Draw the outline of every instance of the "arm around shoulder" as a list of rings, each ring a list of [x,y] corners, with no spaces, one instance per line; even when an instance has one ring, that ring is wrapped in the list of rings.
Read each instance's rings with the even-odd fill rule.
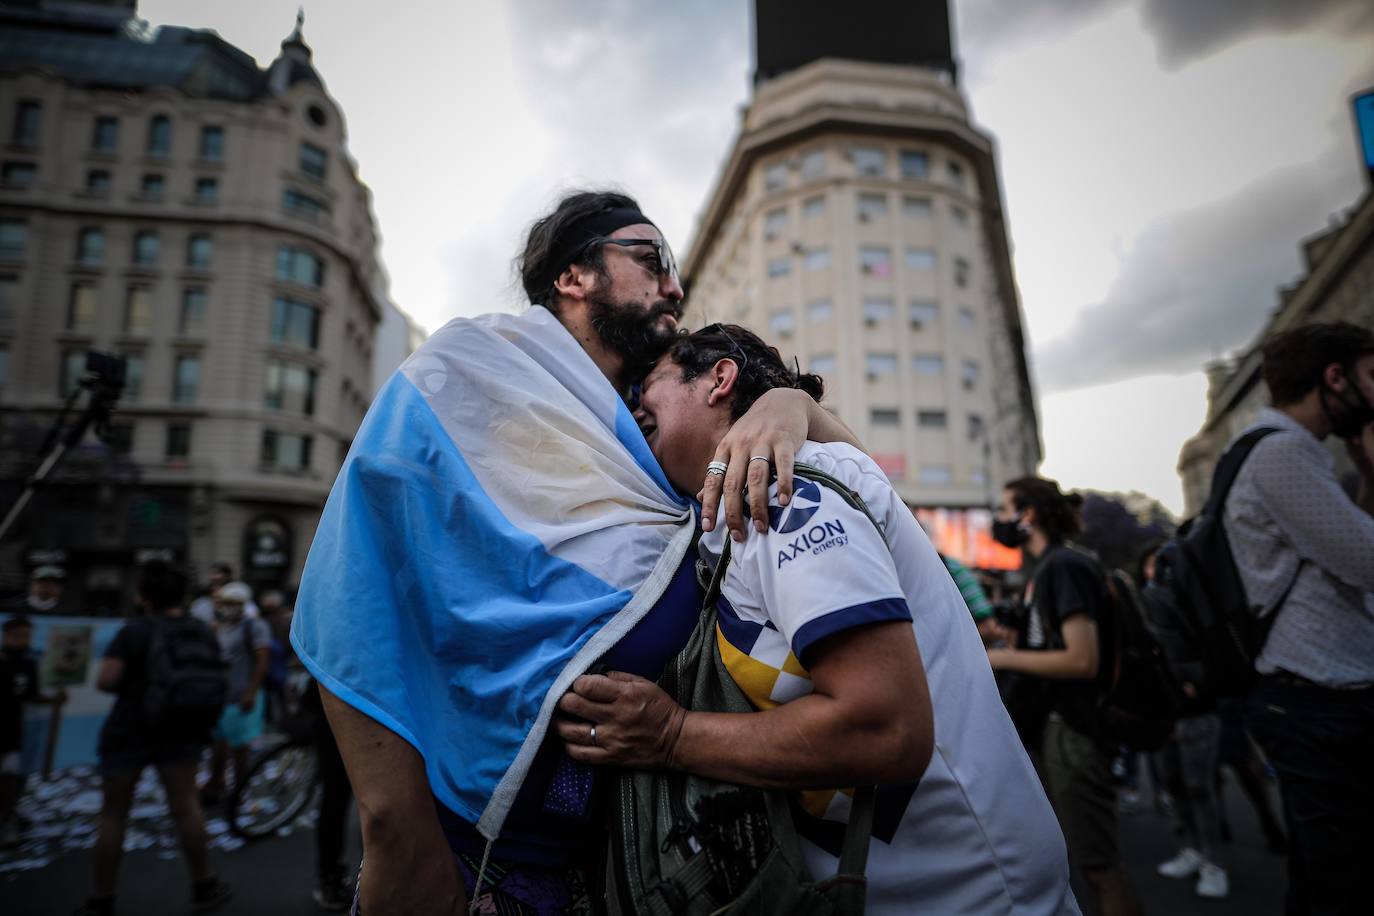
[[[394,914],[459,914],[467,907],[464,888],[438,820],[422,757],[410,744],[390,730],[343,701],[321,686],[320,692],[329,725],[337,741],[357,801],[363,836],[365,865],[360,880],[361,911]]]

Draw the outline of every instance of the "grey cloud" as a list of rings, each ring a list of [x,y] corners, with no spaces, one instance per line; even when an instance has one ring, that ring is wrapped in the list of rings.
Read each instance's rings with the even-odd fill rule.
[[[1013,4],[1000,0],[959,0],[956,5],[960,38],[975,69],[980,55],[1003,44],[1030,40],[1056,29],[1076,27],[1098,16],[1128,6],[1139,9],[1142,23],[1154,39],[1161,64],[1170,69],[1178,68],[1247,37],[1263,34],[1282,34],[1317,28],[1339,35],[1374,34],[1374,6],[1366,0],[1019,0]]]
[[[1352,204],[1357,193],[1348,150],[1334,147],[1329,154],[1302,167],[1282,169],[1218,202],[1164,217],[1148,229],[1127,255],[1105,301],[1085,309],[1072,329],[1036,348],[1035,361],[1041,385],[1049,391],[1096,385],[1141,374],[1193,371],[1212,356],[1250,342],[1277,301],[1276,286],[1289,282],[1300,273],[1299,242],[1326,227],[1331,215]]]

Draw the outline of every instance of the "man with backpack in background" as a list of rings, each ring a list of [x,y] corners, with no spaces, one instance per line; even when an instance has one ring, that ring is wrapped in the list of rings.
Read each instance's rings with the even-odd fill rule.
[[[1268,628],[1267,639],[1255,640],[1257,681],[1250,699],[1250,729],[1279,775],[1290,832],[1288,914],[1348,914],[1370,912],[1366,873],[1374,852],[1374,663],[1374,384],[1374,332],[1347,322],[1313,323],[1275,336],[1264,345],[1262,370],[1274,407],[1263,410],[1245,435],[1261,435],[1242,464],[1223,506],[1224,528],[1248,604]],[[1331,434],[1343,439],[1359,478],[1354,501],[1338,483],[1333,457],[1320,443]]]
[[[188,616],[183,606],[187,588],[186,576],[156,561],[143,567],[138,588],[138,602],[147,615],[132,620],[118,631],[106,651],[97,674],[97,687],[118,697],[101,730],[98,749],[102,778],[103,800],[95,858],[95,893],[78,912],[78,916],[106,916],[114,912],[115,892],[129,810],[141,772],[149,764],[157,768],[192,880],[191,906],[202,912],[229,900],[231,889],[210,871],[203,817],[194,780],[198,763],[226,696],[224,671],[215,637],[204,624]]]
[[[214,596],[214,628],[224,660],[228,667],[228,700],[214,733],[210,778],[201,791],[203,804],[212,805],[220,801],[225,790],[225,770],[227,760],[232,754],[235,784],[239,785],[247,771],[250,745],[263,732],[265,700],[263,686],[270,664],[272,638],[269,625],[258,617],[248,617],[245,612],[252,599],[251,587],[241,582],[230,582],[220,587]]]

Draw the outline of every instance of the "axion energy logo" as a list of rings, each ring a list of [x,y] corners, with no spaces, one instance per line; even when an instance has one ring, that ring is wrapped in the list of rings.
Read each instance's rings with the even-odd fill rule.
[[[770,504],[768,508],[770,525],[774,531],[784,534],[794,532],[806,525],[820,508],[821,496],[820,486],[813,481],[795,477],[793,495],[788,507],[781,507]]]

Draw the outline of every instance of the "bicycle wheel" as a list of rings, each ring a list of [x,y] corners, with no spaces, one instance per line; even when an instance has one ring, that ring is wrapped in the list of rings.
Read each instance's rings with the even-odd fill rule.
[[[241,785],[236,786],[230,801],[229,820],[231,830],[246,841],[265,838],[291,822],[313,802],[318,788],[318,763],[314,746],[288,743],[268,751],[251,765]]]

